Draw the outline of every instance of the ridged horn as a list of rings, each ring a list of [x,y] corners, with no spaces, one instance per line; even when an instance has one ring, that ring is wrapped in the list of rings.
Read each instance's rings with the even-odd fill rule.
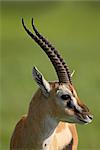
[[[32,24],[33,30],[34,30],[36,34],[39,38],[40,39],[53,51],[54,51],[55,55],[59,58],[67,73],[68,77],[70,83],[72,84],[71,75],[71,73],[68,66],[65,62],[61,55],[60,55],[55,47],[42,35],[41,35],[37,29],[34,24],[34,20],[32,17]]]
[[[60,83],[65,83],[69,82],[69,79],[66,71],[63,65],[62,64],[62,63],[59,58],[60,57],[56,57],[58,56],[54,53],[55,52],[50,49],[52,48],[49,48],[47,44],[42,40],[38,37],[36,36],[31,32],[30,31],[26,26],[25,27],[24,21],[22,17],[22,24],[25,30],[32,39],[40,46],[47,55],[51,61],[55,69]]]

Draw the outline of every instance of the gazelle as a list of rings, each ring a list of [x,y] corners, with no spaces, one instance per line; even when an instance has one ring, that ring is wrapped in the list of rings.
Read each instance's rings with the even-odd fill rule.
[[[67,65],[61,56],[55,48],[39,33],[34,24],[33,19],[32,20],[32,24],[33,30],[34,30],[36,35],[35,35],[28,29],[24,23],[24,21],[22,18],[22,23],[25,30],[28,34],[42,49],[47,55],[52,63],[54,67],[58,77],[58,81],[50,82],[47,81],[44,77],[38,70],[36,67],[33,67],[33,72],[32,70],[33,77],[38,85],[40,87],[32,98],[29,107],[28,114],[22,117],[22,118],[17,124],[13,133],[10,144],[10,149],[13,150],[60,150],[69,149],[76,150],[77,148],[78,142],[78,138],[76,128],[74,123],[83,124],[87,124],[91,122],[93,118],[86,105],[83,104],[80,100],[72,83],[70,70],[69,69]]]

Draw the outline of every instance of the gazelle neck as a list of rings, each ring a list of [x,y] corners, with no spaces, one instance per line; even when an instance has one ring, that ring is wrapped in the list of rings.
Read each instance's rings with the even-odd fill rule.
[[[33,134],[33,136],[35,135],[37,140],[40,144],[40,140],[42,145],[45,140],[46,142],[47,143],[49,142],[45,139],[48,139],[48,137],[50,142],[50,138],[54,131],[59,122],[53,117],[51,111],[49,103],[47,102],[48,100],[43,96],[42,98],[41,93],[41,92],[39,89],[32,99],[31,103],[30,104],[28,115],[27,120],[28,118],[28,122],[30,125],[30,130],[31,130],[36,133]]]

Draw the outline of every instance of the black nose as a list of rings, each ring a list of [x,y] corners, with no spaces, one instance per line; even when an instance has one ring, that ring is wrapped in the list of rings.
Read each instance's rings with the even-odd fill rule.
[[[88,117],[92,120],[93,119],[93,115],[89,115]]]

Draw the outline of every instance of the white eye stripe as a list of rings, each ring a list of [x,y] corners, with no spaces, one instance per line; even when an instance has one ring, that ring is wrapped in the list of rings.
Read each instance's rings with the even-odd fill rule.
[[[74,107],[75,105],[75,107],[78,111],[82,112],[82,108],[78,105],[76,98],[74,97],[69,89],[63,90],[64,89],[60,89],[58,90],[57,91],[57,95],[61,100],[61,96],[64,95],[68,94],[71,98],[73,105]]]
[[[68,92],[66,92],[61,89],[60,89],[58,91],[57,89],[57,94],[60,98],[62,95],[68,94]]]
[[[73,102],[77,110],[79,110],[81,113],[82,109],[78,104],[76,99],[74,98],[76,97],[72,97]]]
[[[67,95],[68,94],[71,98],[72,94],[71,91],[67,88],[64,86],[60,88],[57,90],[57,94],[60,98],[62,95]]]
[[[75,107],[78,111],[82,112],[82,109],[78,104],[76,99],[68,88],[64,85],[60,87],[59,88],[57,91],[57,95],[61,100],[61,96],[64,95],[68,94],[71,98],[73,105],[74,107],[75,105]],[[75,93],[75,95],[76,95],[76,94]]]

